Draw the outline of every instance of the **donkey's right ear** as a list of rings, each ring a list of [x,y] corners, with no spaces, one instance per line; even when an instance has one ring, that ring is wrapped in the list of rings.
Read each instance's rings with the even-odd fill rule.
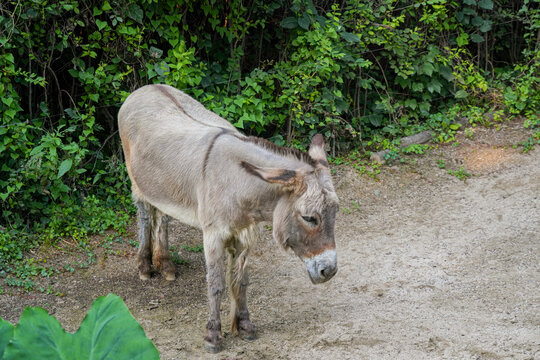
[[[294,190],[298,191],[302,189],[304,184],[303,175],[299,172],[294,170],[271,168],[264,168],[258,167],[250,163],[241,160],[240,166],[244,169],[249,173],[269,183],[281,184]]]
[[[316,161],[317,167],[321,167],[325,169],[329,170],[329,164],[327,159],[327,155],[325,151],[325,147],[324,138],[321,134],[316,134],[312,139],[309,150],[309,154],[312,159]]]

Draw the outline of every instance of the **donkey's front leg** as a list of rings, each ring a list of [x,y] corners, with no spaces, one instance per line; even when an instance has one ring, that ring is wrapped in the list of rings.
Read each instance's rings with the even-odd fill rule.
[[[211,352],[216,353],[220,351],[222,342],[220,311],[221,297],[223,293],[225,284],[224,279],[223,247],[224,239],[210,232],[204,231],[203,235],[205,259],[206,259],[208,296],[210,311],[210,316],[206,328],[207,329],[206,336],[204,337],[206,349]]]

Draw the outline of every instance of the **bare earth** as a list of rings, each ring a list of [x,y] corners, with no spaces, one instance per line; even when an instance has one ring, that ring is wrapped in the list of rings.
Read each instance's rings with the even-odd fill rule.
[[[135,248],[126,243],[113,245],[119,256],[98,251],[97,262],[88,268],[41,281],[44,288],[50,285],[65,296],[46,295],[38,292],[0,296],[0,317],[15,323],[27,305],[44,307],[70,331],[76,330],[95,297],[113,292],[120,295],[165,359],[540,359],[540,149],[524,154],[510,146],[526,139],[530,134],[518,121],[504,125],[502,130],[476,128],[472,141],[460,134],[458,146],[445,145],[421,157],[408,157],[405,164],[397,163],[383,167],[377,181],[348,167],[337,167],[334,180],[341,204],[336,226],[336,242],[338,247],[339,271],[330,282],[316,286],[312,285],[300,260],[276,247],[270,235],[256,247],[250,260],[251,285],[248,292],[252,320],[258,328],[258,339],[249,343],[229,333],[229,304],[226,296],[223,306],[224,350],[216,355],[205,353],[202,339],[207,318],[206,286],[203,254],[181,250],[182,245],[201,244],[201,232],[172,221],[170,239],[190,265],[177,265],[177,280],[169,284],[158,274],[145,284],[139,280],[136,271]],[[75,261],[75,255],[45,249],[39,254],[60,269]],[[447,173],[449,169],[457,170],[460,166],[473,175],[464,182]],[[441,158],[447,167],[441,170],[436,164]]]

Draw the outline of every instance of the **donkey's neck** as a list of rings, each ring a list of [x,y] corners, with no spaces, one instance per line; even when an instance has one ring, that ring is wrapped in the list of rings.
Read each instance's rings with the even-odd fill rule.
[[[281,184],[271,184],[244,170],[244,174],[240,177],[244,181],[239,181],[237,189],[243,210],[247,215],[250,222],[272,221],[274,210],[282,197],[287,196],[288,191]],[[240,139],[234,148],[234,159],[239,163],[243,161],[260,168],[267,168],[297,171],[311,167],[296,153],[290,152],[286,149],[262,145],[258,142],[248,141],[244,139]]]

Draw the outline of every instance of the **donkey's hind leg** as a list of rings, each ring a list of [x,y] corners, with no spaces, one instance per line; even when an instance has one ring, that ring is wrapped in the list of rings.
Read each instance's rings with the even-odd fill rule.
[[[171,281],[175,279],[175,267],[170,257],[168,245],[168,223],[169,219],[168,216],[157,209],[155,209],[154,223],[153,246],[152,252],[153,262],[156,269],[162,272],[167,281]]]
[[[153,216],[153,212],[154,208],[149,204],[143,201],[137,200],[135,202],[138,209],[139,240],[138,263],[139,276],[141,280],[146,280],[150,279],[152,260],[152,238]]]
[[[234,239],[227,249],[229,254],[228,275],[228,282],[230,290],[231,300],[231,312],[232,316],[231,331],[233,333],[238,332],[239,336],[247,340],[254,340],[256,337],[256,327],[251,323],[247,306],[247,298],[246,294],[248,284],[247,257],[249,253],[249,244],[244,243],[238,239]]]

